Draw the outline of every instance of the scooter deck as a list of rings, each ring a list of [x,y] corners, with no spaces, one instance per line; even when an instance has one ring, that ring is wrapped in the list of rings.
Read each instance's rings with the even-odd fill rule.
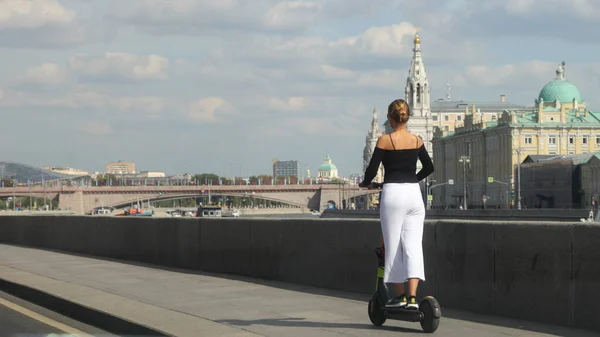
[[[384,310],[386,317],[392,319],[413,322],[420,322],[423,318],[423,313],[418,310],[413,310],[402,308],[395,308],[385,307]]]

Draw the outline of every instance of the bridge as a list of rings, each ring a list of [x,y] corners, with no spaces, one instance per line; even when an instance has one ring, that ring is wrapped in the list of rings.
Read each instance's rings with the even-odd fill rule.
[[[255,200],[268,200],[286,204],[306,209],[323,210],[329,202],[338,205],[364,199],[367,194],[379,193],[379,191],[362,189],[355,185],[344,185],[321,184],[317,185],[205,185],[183,186],[71,186],[45,187],[38,186],[26,187],[16,187],[0,188],[0,198],[19,196],[28,196],[40,198],[59,198],[59,209],[70,209],[80,214],[84,214],[98,207],[125,207],[140,201],[156,201],[194,197],[246,197]]]
[[[269,336],[416,336],[421,333],[419,324],[391,321],[378,328],[372,326],[367,315],[367,302],[375,284],[376,259],[372,249],[379,243],[380,232],[377,220],[362,219],[333,220],[323,219],[170,219],[63,216],[0,216],[0,290],[31,301],[40,301],[52,309],[79,320],[100,323],[103,330],[120,335],[248,337]],[[424,234],[426,281],[420,284],[418,297],[433,295],[441,302],[443,318],[437,334],[441,336],[569,336],[578,337],[597,336],[600,331],[600,310],[596,305],[600,299],[600,224],[565,223],[460,221],[427,221]]]

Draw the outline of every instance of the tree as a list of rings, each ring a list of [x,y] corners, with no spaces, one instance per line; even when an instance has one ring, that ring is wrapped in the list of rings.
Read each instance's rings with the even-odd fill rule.
[[[218,185],[219,183],[219,176],[215,174],[211,173],[201,173],[203,174],[198,174],[194,175],[194,178],[198,180],[198,184],[203,185],[209,183],[207,184]]]

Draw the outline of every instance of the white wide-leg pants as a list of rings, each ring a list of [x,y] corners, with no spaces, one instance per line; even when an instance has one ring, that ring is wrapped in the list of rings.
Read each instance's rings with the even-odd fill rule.
[[[410,278],[418,278],[425,281],[422,241],[425,215],[425,209],[420,187],[418,183],[386,183],[383,187],[380,203],[380,217],[385,248],[384,283],[404,283]]]

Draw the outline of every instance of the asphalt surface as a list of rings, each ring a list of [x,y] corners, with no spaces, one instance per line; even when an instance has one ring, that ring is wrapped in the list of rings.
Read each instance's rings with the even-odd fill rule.
[[[92,336],[97,336],[108,337],[113,335],[101,330],[73,320],[51,311],[20,299],[0,291],[0,337],[46,337],[61,336],[66,336],[70,333],[79,331]]]

